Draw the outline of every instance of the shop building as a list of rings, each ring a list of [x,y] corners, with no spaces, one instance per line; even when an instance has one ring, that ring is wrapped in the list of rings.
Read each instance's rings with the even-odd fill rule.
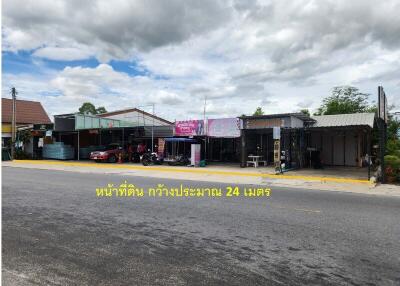
[[[287,113],[256,116],[243,116],[239,118],[230,118],[180,121],[175,122],[174,129],[174,136],[196,139],[201,145],[201,158],[211,162],[238,162],[243,168],[249,165],[254,166],[256,164],[248,164],[249,157],[255,157],[265,165],[274,165],[274,160],[275,141],[279,139],[279,149],[284,155],[286,170],[308,167],[318,168],[324,166],[332,166],[361,167],[365,165],[368,158],[367,154],[371,155],[371,141],[375,120],[375,113],[369,113],[311,116],[300,113]],[[274,129],[279,128],[279,138],[274,138]]]
[[[43,143],[43,138],[45,135],[45,130],[40,128],[39,126],[46,126],[51,128],[52,122],[40,102],[34,101],[22,100],[16,99],[16,124],[17,130],[27,130],[32,131],[32,137],[29,143],[23,145],[22,148],[25,153],[35,157],[39,145]],[[12,134],[12,99],[2,98],[2,147],[10,147]]]
[[[374,127],[375,117],[374,113],[343,114],[337,115],[308,116],[301,113],[292,113],[288,114],[282,114],[255,116],[244,116],[240,118],[242,120],[241,131],[241,167],[247,166],[249,156],[257,155],[268,164],[273,164],[274,160],[274,144],[273,131],[274,127],[280,129],[280,150],[284,152],[286,164],[287,168],[318,167],[317,164],[328,166],[355,166],[362,167],[368,157],[367,154],[371,155],[371,133]]]
[[[194,120],[176,121],[174,127],[174,137],[184,137],[197,139],[197,142],[201,144],[201,158],[205,159],[209,162],[239,162],[240,158],[240,120],[237,118],[222,118],[218,119]]]
[[[87,159],[92,151],[100,150],[104,146],[112,144],[117,144],[126,150],[128,144],[136,145],[140,143],[146,145],[149,150],[157,148],[159,138],[172,137],[173,133],[173,123],[159,117],[136,108],[130,109],[120,110],[99,115],[77,114],[63,114],[54,116],[54,128],[53,137],[56,142],[61,142],[74,148],[74,155],[72,159]]]

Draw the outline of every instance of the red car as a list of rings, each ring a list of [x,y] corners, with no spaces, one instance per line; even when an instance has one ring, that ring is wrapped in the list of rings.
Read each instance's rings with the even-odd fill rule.
[[[106,147],[104,151],[95,151],[90,153],[90,158],[91,160],[95,160],[97,162],[107,162],[114,163],[118,161],[118,158],[121,153],[122,158],[125,156],[124,151],[122,147],[118,144],[111,144]]]

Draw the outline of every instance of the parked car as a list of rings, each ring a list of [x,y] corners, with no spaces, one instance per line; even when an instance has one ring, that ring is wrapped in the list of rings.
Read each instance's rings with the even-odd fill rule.
[[[104,151],[95,151],[90,153],[90,158],[91,160],[95,160],[97,162],[105,162],[114,163],[118,161],[118,158],[121,153],[122,158],[126,157],[125,156],[125,153],[123,149],[119,144],[115,143],[112,144],[110,144],[106,147]]]

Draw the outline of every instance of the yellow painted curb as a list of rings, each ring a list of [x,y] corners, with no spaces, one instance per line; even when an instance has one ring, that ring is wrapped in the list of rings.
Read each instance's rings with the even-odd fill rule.
[[[270,174],[244,172],[226,171],[190,169],[190,168],[185,169],[170,167],[172,168],[165,168],[153,166],[136,166],[121,164],[112,164],[90,163],[69,162],[61,161],[33,160],[14,160],[15,163],[24,163],[42,165],[60,165],[62,166],[98,168],[109,169],[142,170],[148,171],[171,172],[202,174],[216,175],[239,176],[257,177],[277,179],[281,178],[284,179],[296,179],[306,181],[336,182],[345,183],[370,184],[369,180],[331,177],[306,176],[296,175]]]

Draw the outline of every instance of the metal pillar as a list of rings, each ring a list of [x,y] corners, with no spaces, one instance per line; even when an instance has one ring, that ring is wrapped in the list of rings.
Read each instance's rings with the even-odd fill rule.
[[[17,92],[14,86],[11,90],[12,96],[12,124],[11,128],[12,128],[11,147],[11,156],[12,160],[14,159],[15,155],[15,150],[16,132],[16,96]]]
[[[384,121],[383,119],[378,119],[379,124],[380,126],[379,130],[380,136],[379,135],[380,154],[381,174],[381,183],[386,183],[385,168],[385,164],[384,159],[386,147],[386,135],[387,137],[386,131],[387,125]]]
[[[154,111],[155,107],[153,102],[152,107],[152,116],[153,114],[152,120],[152,124],[151,139],[152,144],[151,151],[152,152],[154,152],[154,123],[155,109]]]
[[[125,139],[124,134],[124,128],[122,128],[122,148],[124,148]]]
[[[77,154],[78,162],[80,159],[80,153],[79,155],[80,147],[80,132],[78,129],[78,139],[77,137],[78,141],[78,145],[77,143],[78,147]]]
[[[368,160],[367,165],[368,163],[368,181],[371,177],[371,130],[369,130],[366,135],[367,139],[367,148]]]
[[[242,129],[241,132],[241,163],[240,167],[242,168],[246,167],[247,152],[246,139],[246,134],[245,130]]]

